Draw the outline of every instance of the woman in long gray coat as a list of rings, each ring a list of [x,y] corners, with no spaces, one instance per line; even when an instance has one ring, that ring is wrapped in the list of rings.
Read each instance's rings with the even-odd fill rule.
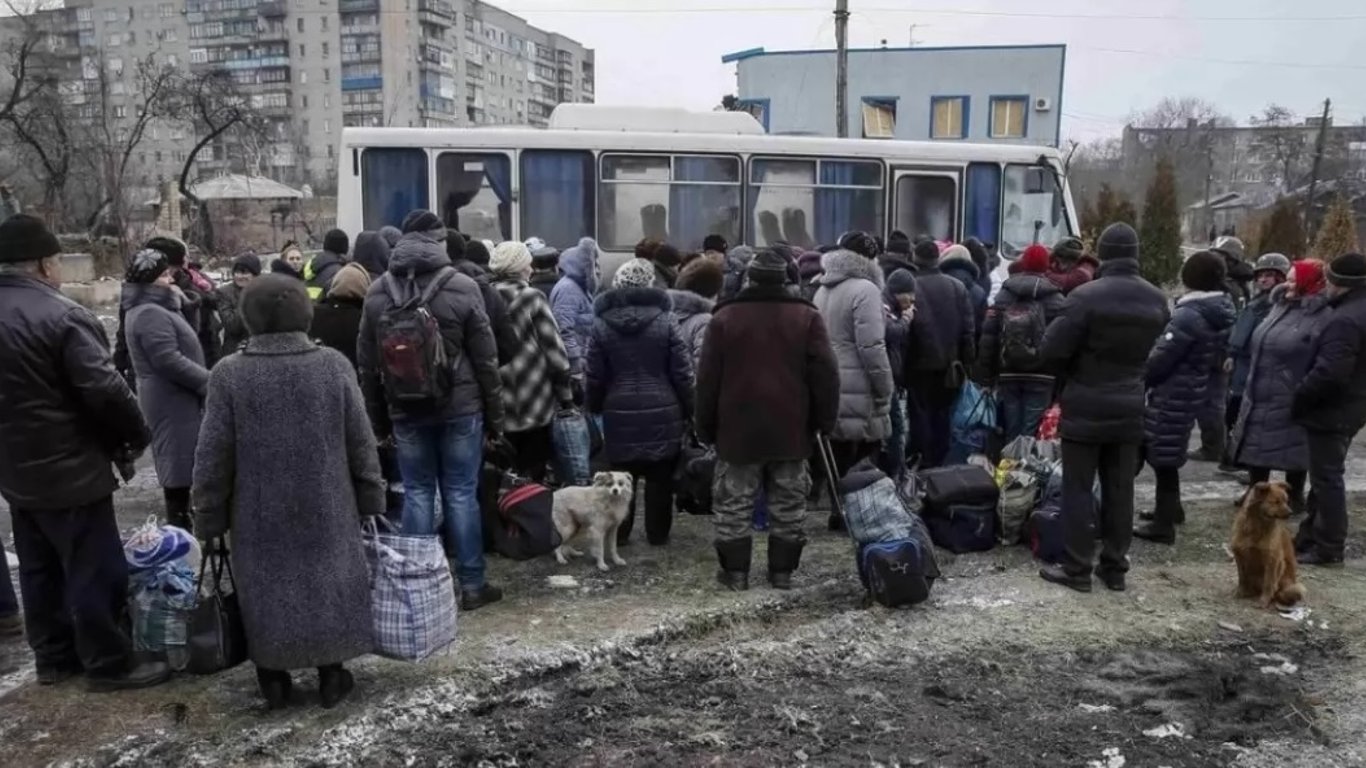
[[[1238,419],[1233,432],[1233,455],[1238,465],[1248,467],[1254,483],[1268,480],[1272,470],[1284,471],[1291,489],[1291,506],[1297,512],[1303,511],[1306,477],[1309,466],[1307,434],[1291,417],[1295,388],[1310,369],[1316,338],[1333,314],[1322,291],[1324,283],[1322,262],[1302,261],[1296,263],[1286,284],[1273,289],[1270,297],[1272,308],[1266,319],[1254,331],[1250,341],[1251,361]]]
[[[824,318],[839,367],[840,403],[837,425],[831,439],[837,465],[841,476],[860,460],[876,453],[890,432],[890,409],[894,385],[885,339],[885,323],[882,298],[884,275],[876,262],[850,250],[839,249],[822,256],[823,275],[813,302]]]
[[[121,298],[127,347],[137,382],[138,401],[153,434],[152,451],[158,480],[163,489],[168,522],[190,530],[190,493],[203,404],[209,373],[198,336],[180,311],[186,295],[173,283],[166,254],[158,250],[145,249],[135,254],[126,273]]]
[[[334,707],[355,685],[342,663],[373,650],[368,569],[362,548],[361,519],[384,513],[385,498],[374,438],[353,368],[340,352],[315,345],[307,336],[313,309],[302,283],[287,277],[267,274],[245,289],[240,310],[251,336],[241,353],[224,359],[212,372],[195,470],[194,494],[200,538],[209,539],[231,531],[233,575],[242,610],[248,649],[263,694],[272,710],[288,703],[292,682],[288,670],[317,668],[323,707]]]

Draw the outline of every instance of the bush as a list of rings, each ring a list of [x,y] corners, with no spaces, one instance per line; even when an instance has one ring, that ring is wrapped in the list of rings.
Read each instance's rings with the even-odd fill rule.
[[[1326,215],[1312,249],[1312,256],[1327,262],[1343,254],[1359,251],[1354,212],[1348,200],[1342,196],[1338,196]]]
[[[1165,285],[1175,282],[1179,277],[1182,261],[1182,238],[1174,169],[1169,159],[1163,158],[1158,161],[1154,178],[1146,193],[1140,232],[1141,254],[1140,262],[1144,277],[1156,285]]]

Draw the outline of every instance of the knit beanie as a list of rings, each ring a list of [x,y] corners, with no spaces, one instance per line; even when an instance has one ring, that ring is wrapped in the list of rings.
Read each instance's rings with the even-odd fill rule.
[[[491,260],[490,252],[486,244],[480,240],[469,240],[464,247],[465,259],[479,266],[487,268]]]
[[[932,240],[921,240],[915,244],[912,258],[913,264],[919,268],[933,268],[937,266],[940,258],[940,251],[938,245]]]
[[[822,273],[821,258],[823,254],[821,252],[808,250],[803,252],[798,259],[799,276],[802,281],[809,281]]]
[[[1325,265],[1322,261],[1315,259],[1296,260],[1292,265],[1292,270],[1295,280],[1296,292],[1300,295],[1314,295],[1320,293],[1326,284],[1325,273]]]
[[[729,250],[729,245],[725,238],[718,234],[710,234],[705,237],[702,246],[703,250],[716,252],[724,254]]]
[[[445,239],[446,229],[440,218],[430,211],[422,209],[417,209],[409,213],[403,220],[401,227],[403,234],[418,233],[425,233],[437,239]]]
[[[1097,243],[1096,251],[1098,259],[1102,262],[1120,259],[1139,259],[1139,241],[1138,236],[1134,229],[1126,223],[1119,222],[1110,225],[1103,231]]]
[[[254,276],[260,276],[262,268],[260,260],[256,255],[248,253],[240,255],[234,259],[231,270],[233,274],[244,273],[248,273]]]
[[[648,288],[653,286],[655,279],[655,270],[652,263],[644,259],[634,258],[621,265],[616,272],[613,281],[613,288],[619,289],[624,288]]]
[[[1014,271],[1023,273],[1038,274],[1043,274],[1047,272],[1050,266],[1049,250],[1042,245],[1035,243],[1025,248],[1013,266]]]
[[[881,254],[881,250],[874,238],[866,232],[848,232],[839,239],[838,244],[841,248],[852,251],[870,259],[875,259]]]
[[[38,261],[59,253],[61,249],[58,240],[47,228],[41,219],[27,214],[15,214],[0,224],[0,263],[16,263]]]
[[[139,284],[151,284],[164,274],[170,267],[167,255],[162,251],[151,248],[144,248],[134,254],[128,263],[124,278],[125,282]]]
[[[445,242],[446,253],[452,262],[458,262],[464,260],[467,256],[467,242],[462,234],[455,230],[448,230]]]
[[[645,238],[638,242],[634,249],[634,257],[640,259],[653,260],[655,252],[663,243],[655,238]]]
[[[769,247],[760,251],[750,263],[746,271],[747,278],[752,283],[758,285],[786,285],[789,279],[788,268],[789,260],[781,253]]]
[[[912,244],[908,235],[899,230],[894,230],[888,237],[885,250],[889,253],[905,256],[910,256],[912,253]]]
[[[1084,254],[1084,245],[1082,241],[1074,237],[1069,237],[1061,240],[1055,245],[1052,251],[1052,257],[1057,259],[1061,262],[1069,265],[1078,262]]]
[[[1335,258],[1327,265],[1326,276],[1328,282],[1335,286],[1345,288],[1355,288],[1366,287],[1366,257],[1359,253],[1346,253]]]
[[[366,268],[355,262],[350,262],[336,273],[328,288],[327,297],[332,298],[358,300],[362,300],[366,297],[372,282],[370,275]]]
[[[887,292],[893,295],[914,295],[916,292],[916,281],[914,276],[909,270],[898,268],[892,272],[887,279],[886,286]]]
[[[1188,257],[1182,265],[1180,276],[1183,285],[1193,291],[1219,291],[1223,289],[1227,274],[1225,263],[1221,255],[1208,251],[1199,251]]]
[[[502,275],[515,276],[521,275],[530,269],[532,260],[531,254],[523,242],[512,241],[506,241],[497,245],[488,264],[491,271]]]
[[[379,230],[379,233],[392,249],[401,238],[402,234],[401,230],[391,225],[386,225]]]
[[[243,292],[240,303],[240,311],[244,322],[251,335],[294,332],[306,332],[312,323],[313,307],[303,282],[281,275],[269,274],[252,281]]]
[[[323,246],[324,250],[340,255],[346,255],[349,251],[349,237],[345,232],[339,229],[331,229],[324,235]]]
[[[153,249],[159,251],[165,255],[170,266],[183,267],[187,256],[187,247],[183,241],[176,237],[169,235],[160,235],[152,238],[143,245],[144,249]]]
[[[706,258],[702,258],[692,261],[681,271],[676,288],[694,293],[708,299],[715,299],[721,292],[724,282],[724,271],[721,265],[712,259]]]

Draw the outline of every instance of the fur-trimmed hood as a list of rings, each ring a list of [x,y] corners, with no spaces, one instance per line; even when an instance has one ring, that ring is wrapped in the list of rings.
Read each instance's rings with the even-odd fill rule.
[[[820,285],[831,287],[850,279],[864,279],[874,284],[880,289],[884,287],[885,282],[883,273],[877,262],[851,251],[841,249],[828,252],[822,258],[821,262],[824,274],[819,280]]]
[[[650,287],[630,287],[610,290],[599,295],[594,302],[594,313],[613,329],[625,335],[633,335],[639,333],[662,314],[672,311],[673,303],[666,290]]]
[[[672,300],[672,311],[681,320],[698,314],[709,314],[714,310],[715,302],[690,291],[672,289],[667,291],[668,298]]]

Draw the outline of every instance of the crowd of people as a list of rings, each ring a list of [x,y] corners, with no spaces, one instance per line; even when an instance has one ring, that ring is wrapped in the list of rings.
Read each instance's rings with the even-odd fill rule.
[[[430,211],[416,210],[395,227],[349,236],[334,229],[313,258],[288,244],[266,273],[253,254],[236,258],[225,286],[208,279],[176,237],[155,237],[128,258],[114,354],[96,318],[60,294],[60,248],[40,220],[18,214],[0,225],[0,356],[11,362],[0,371],[0,491],[11,505],[26,616],[21,625],[11,587],[0,585],[0,632],[26,626],[42,685],[84,672],[93,691],[141,687],[166,679],[164,663],[135,663],[123,621],[127,575],[112,503],[117,480],[149,448],[169,520],[216,548],[231,533],[233,573],[260,687],[271,707],[289,700],[293,670],[316,668],[324,706],[339,702],[355,683],[343,663],[369,650],[370,609],[359,519],[387,514],[401,486],[400,530],[442,538],[466,611],[499,601],[503,592],[487,580],[479,498],[484,466],[498,445],[511,473],[549,483],[557,472],[551,426],[558,413],[581,408],[601,424],[606,462],[644,482],[643,525],[649,546],[668,546],[675,509],[675,473],[685,444],[715,447],[713,506],[719,584],[748,590],[756,504],[768,510],[768,582],[789,589],[804,550],[815,438],[829,438],[838,474],[871,457],[891,476],[951,462],[951,413],[966,381],[995,394],[1003,439],[1035,434],[1048,407],[1060,404],[1067,557],[1040,572],[1044,579],[1089,592],[1094,572],[1109,589],[1124,590],[1131,536],[1172,543],[1183,516],[1179,476],[1196,423],[1211,433],[1197,456],[1261,481],[1285,471],[1297,508],[1309,513],[1298,538],[1302,563],[1341,563],[1346,530],[1344,463],[1349,442],[1366,421],[1366,257],[1346,253],[1328,264],[1267,253],[1249,267],[1236,240],[1190,255],[1180,272],[1184,293],[1174,302],[1140,276],[1139,238],[1126,223],[1107,227],[1090,253],[1079,239],[1032,245],[1003,264],[993,244],[854,232],[815,252],[780,244],[758,250],[710,235],[696,254],[648,239],[606,280],[599,245],[587,237],[562,251],[539,239],[491,243],[465,238]],[[1134,477],[1146,461],[1156,473],[1157,505],[1134,526]],[[634,527],[635,501],[617,541],[628,545]]]

